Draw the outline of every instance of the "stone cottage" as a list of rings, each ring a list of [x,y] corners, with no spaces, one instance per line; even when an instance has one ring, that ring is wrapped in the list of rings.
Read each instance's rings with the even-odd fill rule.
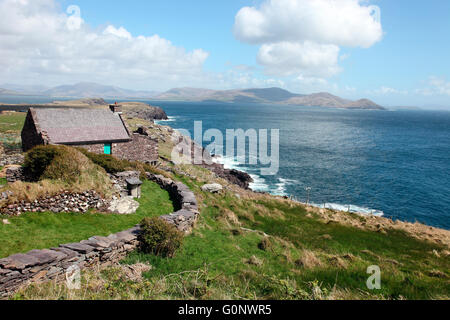
[[[64,145],[84,148],[91,152],[112,155],[118,158],[133,161],[140,161],[152,164],[156,164],[158,160],[158,142],[145,134],[135,133],[130,133],[123,119],[120,105],[110,105],[110,110],[106,109],[59,108],[55,109],[39,108],[29,108],[24,127],[21,134],[22,138],[22,147],[25,152],[38,145]]]

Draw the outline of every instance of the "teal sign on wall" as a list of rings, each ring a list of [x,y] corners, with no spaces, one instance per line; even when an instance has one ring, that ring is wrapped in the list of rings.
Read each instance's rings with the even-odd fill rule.
[[[105,144],[104,147],[104,154],[111,155],[112,153],[112,145],[110,144]]]

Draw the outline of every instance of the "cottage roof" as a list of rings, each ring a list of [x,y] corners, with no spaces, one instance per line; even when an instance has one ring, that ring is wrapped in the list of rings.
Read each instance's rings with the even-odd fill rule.
[[[36,109],[32,108],[31,111],[39,132],[45,133],[53,144],[74,144],[104,142],[110,142],[129,141],[130,137],[128,131],[119,115],[105,109],[68,109],[64,108],[52,109]]]

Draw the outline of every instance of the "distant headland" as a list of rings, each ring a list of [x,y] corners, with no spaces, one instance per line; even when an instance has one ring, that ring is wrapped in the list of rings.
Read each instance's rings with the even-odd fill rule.
[[[34,87],[15,85],[0,85],[0,97],[3,95],[36,95],[45,97],[64,98],[81,98],[102,97],[106,99],[141,99],[163,101],[219,102],[232,103],[253,103],[278,104],[298,106],[321,107],[349,109],[384,110],[383,107],[368,99],[362,99],[355,101],[339,97],[325,92],[309,94],[296,94],[280,88],[245,89],[227,90],[216,90],[197,88],[176,88],[162,93],[153,91],[138,91],[125,89],[113,86],[102,85],[94,83],[83,82],[79,84],[59,86],[52,88]]]

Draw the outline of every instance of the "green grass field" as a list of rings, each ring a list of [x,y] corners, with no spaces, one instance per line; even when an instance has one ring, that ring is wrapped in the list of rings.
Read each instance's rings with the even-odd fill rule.
[[[16,132],[20,132],[22,129],[25,121],[26,115],[26,113],[7,113],[5,114],[0,114],[0,133],[4,133],[12,131]]]
[[[20,135],[25,121],[26,115],[25,113],[7,113],[5,114],[0,114],[0,141],[6,149],[16,150],[21,148],[21,137]]]
[[[9,225],[0,224],[0,258],[5,257],[17,253],[24,253],[34,249],[43,249],[57,246],[61,244],[76,242],[87,239],[95,235],[104,236],[125,230],[132,227],[140,222],[144,216],[158,216],[173,212],[173,206],[168,193],[160,189],[158,185],[152,182],[146,181],[142,188],[142,198],[139,199],[140,207],[136,214],[130,215],[97,214],[91,213],[86,214],[70,213],[62,213],[58,214],[50,213],[27,213],[19,217],[14,217],[0,216],[0,219],[7,219],[12,223]]]

